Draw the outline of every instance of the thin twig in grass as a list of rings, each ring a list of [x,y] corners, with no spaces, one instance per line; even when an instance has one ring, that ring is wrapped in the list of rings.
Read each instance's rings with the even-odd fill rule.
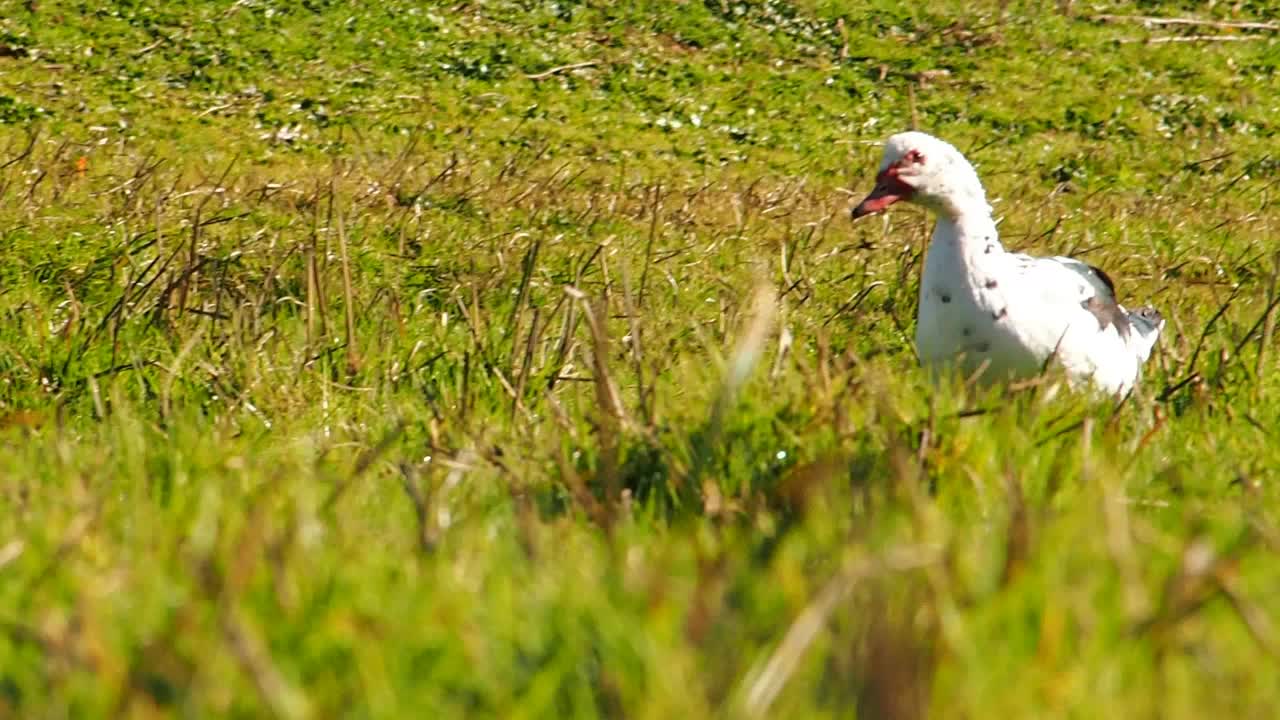
[[[71,140],[64,140],[58,146],[51,157],[44,166],[37,168],[36,176],[31,182],[24,199],[24,203],[31,204],[34,200],[37,189],[48,176],[49,172],[48,168],[57,166],[61,161],[62,156],[66,150],[71,144]]]
[[[159,366],[158,361],[148,360],[137,360],[132,362],[118,364],[93,373],[90,377],[96,380],[130,370],[139,370],[145,367]]]
[[[824,320],[821,326],[825,328],[832,321],[836,318],[856,310],[875,288],[888,284],[883,281],[873,281],[862,288],[856,293],[850,299]]]
[[[548,378],[548,390],[553,389],[556,383],[561,379],[561,372],[573,346],[574,339],[579,318],[576,311],[577,301],[566,303],[560,340],[557,346],[555,361],[551,364],[551,372]],[[603,250],[603,244],[597,243],[588,257],[576,266],[574,283],[571,287],[575,288],[581,285],[587,271],[591,265],[600,255]],[[565,296],[575,300],[577,296],[566,291]]]
[[[611,529],[616,502],[620,500],[619,456],[622,430],[632,425],[626,415],[617,386],[612,377],[608,366],[609,348],[609,338],[605,321],[608,314],[605,299],[590,304],[585,294],[575,288],[568,287],[564,290],[579,301],[592,338],[593,383],[600,415],[597,425],[600,458],[597,473],[606,494],[607,519],[605,530]]]
[[[465,349],[463,355],[463,361],[461,383],[458,404],[460,409],[459,416],[461,423],[465,426],[470,418],[471,400],[471,394],[470,390],[472,370],[471,353],[470,349]]]
[[[548,336],[547,332],[551,325],[553,319],[559,315],[564,304],[572,302],[567,295],[561,293],[556,295],[555,304],[548,310],[539,309],[539,322],[537,335],[532,344],[537,350],[535,359],[531,355],[531,362],[525,371],[531,373],[547,368],[548,363],[548,356],[549,348],[555,346],[556,342],[554,338]]]
[[[500,182],[510,177],[516,177],[520,162],[527,149],[533,150],[533,157],[529,159],[528,164],[532,165],[551,149],[551,143],[547,140],[541,140],[522,146],[513,154],[507,160],[497,174],[495,180]],[[510,136],[515,137],[518,130],[524,125],[528,118],[522,117],[518,125],[511,130]]]
[[[6,169],[26,159],[31,156],[37,141],[39,137],[40,131],[39,127],[32,127],[28,133],[28,141],[25,148],[12,158],[0,164],[0,170]]]
[[[123,182],[106,190],[91,193],[91,197],[103,197],[123,192],[122,220],[128,217],[131,213],[131,206],[134,201],[142,196],[141,190],[144,184],[165,161],[162,157],[149,165],[151,154],[142,159],[132,175]]]
[[[317,333],[317,322],[319,322],[319,332],[324,333],[323,307],[317,257],[318,233],[318,209],[313,205],[311,234],[304,251],[306,282],[306,339],[308,351],[316,346],[320,337]]]
[[[597,60],[591,60],[554,67],[539,73],[525,75],[525,78],[536,81],[546,79],[558,74],[571,71],[595,66],[601,63]]]
[[[470,306],[460,305],[464,317],[470,326],[477,351],[485,362],[491,364],[488,349],[488,344],[482,340],[486,335],[485,315],[481,312],[480,293],[480,286],[476,279],[478,275],[474,258],[469,261],[469,274],[471,281],[466,285],[469,292]]]
[[[100,387],[97,381],[93,376],[89,376],[86,381],[94,407],[95,417],[100,420],[105,419],[107,415],[106,405],[103,399]]]
[[[105,328],[114,320],[116,332],[123,319],[124,310],[131,302],[140,298],[163,276],[165,270],[182,249],[178,247],[166,257],[157,255],[143,270],[121,293],[116,301],[89,335],[79,346],[76,353],[69,353],[63,364],[62,373],[65,377],[73,360],[81,359]],[[159,268],[152,276],[151,272],[159,263]],[[149,276],[149,280],[143,283],[143,279]]]
[[[696,564],[696,578],[686,617],[684,623],[684,635],[688,642],[695,646],[703,645],[711,628],[715,626],[715,622],[723,607],[723,594],[729,561],[729,553],[724,551],[723,546],[711,552],[698,544],[695,548]]]
[[[67,303],[70,312],[60,333],[69,348],[71,344],[71,338],[72,334],[80,324],[83,316],[83,307],[76,296],[75,292],[70,283],[64,280],[63,285],[64,290],[67,296]]]
[[[205,558],[199,563],[206,592],[216,598],[219,627],[230,651],[263,700],[276,717],[289,720],[311,717],[310,703],[304,693],[291,685],[277,666],[266,644],[237,607],[235,598],[229,596],[227,579],[213,558]]]
[[[1196,168],[1203,164],[1212,163],[1229,158],[1235,155],[1235,151],[1230,150],[1224,152],[1215,154],[1199,160],[1188,162],[1184,164],[1182,170],[1188,170]]]
[[[973,392],[978,385],[978,383],[984,376],[991,365],[991,360],[989,357],[983,359],[975,369],[967,376],[963,378],[963,383],[966,393]],[[1042,382],[1042,378],[1032,378],[1036,385]],[[1023,387],[1015,387],[1014,391],[1021,391]]]
[[[1280,647],[1277,643],[1275,631],[1270,619],[1262,609],[1248,598],[1238,586],[1234,573],[1224,571],[1220,569],[1214,575],[1219,589],[1231,606],[1259,648],[1274,659],[1280,659]]]
[[[940,557],[936,548],[920,545],[895,547],[875,560],[860,552],[852,555],[791,624],[780,642],[760,669],[751,673],[743,684],[738,704],[745,718],[758,718],[768,716],[770,708],[799,666],[807,651],[827,625],[829,619],[839,605],[859,583],[883,574],[916,570],[936,564]]]
[[[226,180],[237,163],[240,156],[238,151],[228,162],[219,176],[217,181],[209,191],[204,193],[204,196],[201,201],[197,206],[197,211],[196,216],[199,217],[200,213],[210,200],[211,201],[214,195],[224,191]]]
[[[795,290],[803,284],[810,284],[810,288],[806,288],[805,296],[801,298],[798,304],[803,304],[808,299],[809,291],[811,288],[811,282],[809,278],[805,276],[801,276],[788,283],[779,295],[780,299],[786,297],[794,290]]]
[[[273,289],[283,267],[297,252],[297,246],[290,244],[264,275],[254,306],[260,310],[273,304],[271,290]],[[255,318],[260,317],[262,313],[257,311]]]
[[[644,260],[635,304],[637,309],[644,308],[648,274],[653,261],[653,251],[656,239],[661,210],[662,194],[661,184],[656,184],[651,187],[650,194],[650,220],[644,255]]]
[[[541,244],[541,240],[535,239],[530,241],[523,256],[521,266],[521,276],[515,301],[506,323],[506,327],[510,328],[511,347],[508,359],[508,371],[514,374],[516,370],[517,353],[520,349],[520,333],[524,312],[528,302],[531,279],[535,269]],[[512,241],[522,238],[525,234],[521,233],[513,236]]]
[[[1093,465],[1093,451],[1094,417],[1086,416],[1081,422],[1081,455],[1080,480],[1082,484],[1086,484],[1092,479]]]
[[[555,385],[562,377],[562,371],[571,348],[571,344],[575,335],[578,319],[576,312],[576,303],[565,304],[564,318],[562,324],[560,339],[557,345],[556,356],[550,366],[550,373],[547,379],[547,390],[553,390]]]
[[[734,230],[731,237],[736,238],[744,238],[747,225],[750,219],[752,208],[760,205],[756,200],[755,189],[764,178],[755,178],[745,189],[731,195],[732,207],[735,213]]]
[[[338,480],[323,504],[324,511],[329,512],[353,484],[357,480],[369,470],[377,460],[388,452],[404,432],[406,425],[403,420],[397,420],[390,430],[386,432],[376,446],[366,449],[357,459],[354,467],[346,476]]]
[[[1264,313],[1264,327],[1260,338],[1255,370],[1255,376],[1259,378],[1263,376],[1266,365],[1267,354],[1274,336],[1277,315],[1276,308],[1277,301],[1280,297],[1280,250],[1273,255],[1273,266],[1270,282],[1268,288],[1268,312]]]
[[[1135,386],[1130,388],[1117,400],[1116,400],[1109,413],[1105,427],[1108,433],[1112,431],[1118,426],[1123,416],[1122,410],[1130,403],[1137,388]]]
[[[1168,400],[1172,395],[1200,375],[1195,370],[1195,366],[1207,338],[1215,324],[1225,313],[1240,293],[1242,288],[1241,284],[1236,284],[1227,300],[1218,309],[1206,324],[1198,340],[1194,351],[1186,366],[1188,374],[1184,379],[1173,386],[1165,389],[1157,399],[1162,402]]]
[[[1218,553],[1203,532],[1193,535],[1184,546],[1178,567],[1166,582],[1160,604],[1156,611],[1132,626],[1132,632],[1137,635],[1153,635],[1159,638],[1164,632],[1201,610],[1212,600],[1220,595],[1226,599],[1260,649],[1275,658],[1280,656],[1280,651],[1269,618],[1240,592],[1235,579],[1241,557],[1262,538],[1253,526],[1248,526],[1230,547]]]
[[[794,343],[795,338],[790,326],[786,321],[784,313],[784,318],[780,325],[778,336],[777,350],[772,368],[770,372],[770,378],[779,378],[784,371],[787,358],[790,357],[790,351]]]
[[[470,287],[473,306],[469,309],[459,296],[455,295],[455,300],[461,316],[468,327],[478,356],[485,369],[493,375],[507,394],[514,400],[518,397],[516,390],[498,366],[488,357],[479,326],[481,314],[477,288],[473,282]],[[469,358],[469,353],[465,356]]]
[[[1267,306],[1255,322],[1245,334],[1237,343],[1230,354],[1230,359],[1233,361],[1238,358],[1244,347],[1265,324],[1271,322],[1274,326],[1274,317],[1275,311],[1280,304],[1280,297],[1276,297],[1274,293],[1269,293],[1271,296]],[[1226,364],[1219,364],[1213,381],[1217,384]]]
[[[1263,435],[1269,439],[1274,439],[1274,429],[1265,425],[1247,411],[1241,414],[1247,422],[1256,429],[1260,431]]]
[[[196,262],[183,268],[160,292],[154,305],[148,326],[153,327],[158,324],[163,315],[164,311],[170,307],[169,300],[173,293],[186,285],[192,276],[197,273],[215,259],[207,256],[201,256]],[[205,312],[197,308],[193,308],[188,311],[199,314]],[[182,303],[178,303],[179,314],[183,311]],[[177,252],[181,252],[184,248],[179,247]]]
[[[612,523],[612,512],[606,503],[601,503],[588,488],[568,457],[564,445],[556,441],[553,456],[557,464],[562,480],[578,505],[591,521],[601,528],[610,528]],[[548,402],[555,416],[565,425],[569,422],[558,402],[548,393]]]
[[[196,331],[185,341],[169,367],[157,362],[156,366],[162,368],[167,372],[167,376],[162,385],[160,401],[161,416],[166,418],[172,416],[172,390],[174,383],[181,375],[181,366],[190,354],[204,338],[204,330],[198,326]]]
[[[591,266],[600,256],[604,249],[604,244],[597,243],[593,248],[590,254],[575,268],[573,286],[581,286],[586,275]]]
[[[1219,21],[1195,18],[1177,17],[1163,17],[1132,15],[1098,14],[1090,18],[1096,21],[1115,23],[1139,23],[1149,26],[1188,26],[1251,30],[1280,31],[1280,24],[1267,22],[1233,21]]]
[[[1001,586],[1008,586],[1020,572],[1025,565],[1031,550],[1031,533],[1030,520],[1022,482],[1016,473],[1013,464],[1008,464],[1005,470],[1005,483],[1009,514],[1006,532],[1006,555],[1001,577]]]
[[[429,163],[432,157],[429,153],[423,154],[418,162],[412,169],[408,168],[409,160],[418,146],[427,127],[427,121],[420,121],[410,133],[409,139],[392,164],[383,174],[376,187],[398,190],[405,175],[422,167]],[[397,202],[400,202],[400,198],[396,197]],[[410,206],[414,203],[406,203]]]
[[[575,181],[583,175],[591,168],[585,164],[575,172],[561,180],[558,187],[548,190],[553,196],[566,192],[571,185]],[[548,185],[551,183],[548,180]]]
[[[336,227],[338,236],[344,296],[345,326],[347,350],[346,362],[348,375],[354,375],[360,367],[361,359],[356,345],[355,326],[355,315],[356,311],[349,254],[348,241],[344,220],[344,211],[338,210],[336,214]],[[330,193],[335,192],[331,183]]]
[[[223,310],[224,295],[228,294],[227,278],[230,262],[220,262],[216,264],[218,270],[213,283],[214,307],[212,314],[206,316],[210,317],[209,327],[213,328],[215,319],[224,319],[233,313]],[[119,327],[118,323],[114,331],[118,332]]]
[[[1104,487],[1101,499],[1107,549],[1123,585],[1126,614],[1131,622],[1146,616],[1150,613],[1150,603],[1134,546],[1130,521],[1122,487]]]
[[[1169,627],[1197,611],[1211,599],[1213,594],[1208,579],[1214,565],[1220,561],[1208,539],[1201,537],[1192,537],[1187,542],[1182,551],[1178,567],[1167,580],[1162,592],[1160,605],[1153,614],[1136,624],[1134,629],[1137,634],[1145,634],[1152,631]]]
[[[527,188],[515,196],[507,200],[505,204],[509,206],[516,206],[535,193],[542,190],[547,190],[556,179],[560,173],[572,165],[574,161],[567,161],[555,169],[550,175],[536,182],[530,184]],[[586,168],[584,167],[565,181],[566,185],[585,172]]]
[[[1034,447],[1040,447],[1058,438],[1076,431],[1085,425],[1086,420],[1091,418],[1085,418],[1074,422],[1059,430],[1053,432],[1034,442]]]
[[[541,318],[540,308],[535,307],[532,311],[529,331],[524,346],[524,353],[516,377],[515,390],[516,398],[512,406],[512,416],[522,408],[528,378],[532,370],[534,348],[547,326],[547,322],[540,322]]]
[[[416,200],[421,198],[437,184],[453,175],[459,166],[460,160],[456,153],[450,156],[449,161],[442,170],[431,178],[408,199],[407,205],[412,206]]]
[[[1162,409],[1157,405],[1153,409],[1155,419],[1153,425],[1138,441],[1125,466],[1126,471],[1133,466],[1133,465],[1141,455],[1142,450],[1147,447],[1159,432],[1164,429],[1166,422],[1166,415]]]
[[[921,476],[925,476],[927,469],[927,457],[937,430],[937,394],[930,394],[929,400],[928,411],[923,429],[918,434],[917,469]]]
[[[226,313],[214,310],[206,310],[199,308],[189,308],[188,312],[193,315],[206,317],[212,320],[223,321],[229,321],[233,318]],[[345,348],[345,342],[342,347]]]
[[[1209,196],[1215,196],[1224,194],[1229,190],[1242,181],[1250,178],[1255,171],[1251,163],[1243,170],[1221,186],[1213,191]],[[1228,217],[1213,227],[1214,230],[1224,227],[1238,220]],[[1219,247],[1219,254],[1226,243],[1226,238],[1224,237],[1223,242]],[[1249,252],[1248,247],[1243,252]]]
[[[1188,385],[1203,379],[1199,372],[1193,372],[1174,385],[1165,389],[1157,399],[1162,402],[1166,401],[1173,396],[1179,391]]]
[[[53,577],[72,553],[78,549],[100,517],[102,497],[97,495],[92,506],[76,514],[71,520],[54,550],[47,555],[47,560],[37,571],[30,575],[30,579],[21,591],[28,597],[39,596],[41,587]]]
[[[418,529],[417,538],[420,549],[425,552],[431,551],[435,546],[437,538],[435,530],[432,525],[430,511],[431,501],[430,484],[428,484],[428,491],[424,492],[420,484],[416,466],[406,462],[399,462],[398,466],[401,476],[401,484],[413,506]]]
[[[199,248],[202,231],[206,224],[202,222],[202,216],[205,207],[212,198],[215,190],[222,187],[239,157],[239,152],[228,163],[214,187],[214,191],[207,192],[193,210],[191,235],[189,241],[187,267],[196,267],[199,262]],[[197,271],[185,275],[184,281],[179,285],[177,291],[177,305],[179,309],[179,317],[186,309],[190,287],[196,283]]]
[[[915,343],[911,341],[906,325],[899,316],[898,307],[898,297],[905,291],[909,290],[912,286],[908,279],[916,265],[923,257],[928,240],[926,236],[924,241],[919,244],[919,249],[909,246],[904,248],[899,257],[906,257],[906,261],[899,264],[899,276],[895,287],[897,291],[891,298],[888,308],[888,314],[903,341],[916,353]],[[907,304],[911,311],[915,311],[915,303],[909,294]],[[886,221],[885,230],[887,236],[889,226]]]
[[[724,378],[697,446],[694,450],[694,458],[686,486],[695,488],[706,463],[710,460],[711,449],[717,444],[727,414],[737,402],[739,392],[762,357],[767,336],[774,326],[778,308],[775,289],[767,283],[761,282],[755,289],[751,313],[746,320],[738,340],[729,356]]]
[[[170,40],[170,38],[162,35],[153,42],[132,52],[131,54],[135,59],[146,55]]]
[[[646,388],[643,359],[643,342],[637,303],[633,301],[629,279],[625,264],[620,266],[623,304],[629,325],[629,338],[628,347],[636,379],[638,404],[646,427],[653,428],[653,410],[650,402],[652,397]]]

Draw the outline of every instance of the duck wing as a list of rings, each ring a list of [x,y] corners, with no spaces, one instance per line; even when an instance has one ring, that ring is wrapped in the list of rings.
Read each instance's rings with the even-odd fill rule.
[[[1017,253],[1013,258],[1019,270],[1035,289],[1047,307],[1061,308],[1063,312],[1079,317],[1076,307],[1087,312],[1097,323],[1097,333],[1105,335],[1113,334],[1127,348],[1143,362],[1148,358],[1164,322],[1160,313],[1152,307],[1143,307],[1130,311],[1117,302],[1114,280],[1100,268],[1073,258],[1060,256],[1039,258]]]

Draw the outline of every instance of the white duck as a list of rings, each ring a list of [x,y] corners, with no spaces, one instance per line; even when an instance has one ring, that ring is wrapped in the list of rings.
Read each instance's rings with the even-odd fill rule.
[[[904,132],[887,139],[874,190],[852,211],[853,219],[882,211],[902,199],[931,209],[938,218],[927,253],[920,289],[916,343],[920,361],[932,370],[955,362],[968,377],[976,374],[986,382],[1037,376],[1052,362],[1062,365],[1073,385],[1091,384],[1108,393],[1124,394],[1133,388],[1165,322],[1159,313],[1149,306],[1130,311],[1117,303],[1113,283],[1102,270],[1066,257],[1039,258],[1005,251],[999,240],[991,209],[974,168],[955,147],[923,132]]]

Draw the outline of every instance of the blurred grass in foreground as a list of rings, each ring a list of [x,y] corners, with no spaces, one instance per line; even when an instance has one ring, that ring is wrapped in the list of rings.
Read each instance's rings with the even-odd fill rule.
[[[1276,31],[1103,21],[1095,13],[1188,16],[1179,4],[1038,5],[766,3],[284,3],[90,4],[0,1],[0,714],[17,717],[176,716],[826,717],[1268,717],[1277,703],[1276,436],[1280,413],[1273,331],[1277,293]],[[978,163],[1011,248],[1079,255],[1112,271],[1124,302],[1156,304],[1170,320],[1141,392],[1122,404],[1069,395],[1050,378],[1004,395],[926,383],[909,342],[927,219],[917,209],[850,226],[849,198],[870,183],[882,136],[915,123],[954,142]],[[1240,3],[1212,20],[1267,19],[1266,3]],[[1186,35],[1247,36],[1250,40],[1168,41]]]

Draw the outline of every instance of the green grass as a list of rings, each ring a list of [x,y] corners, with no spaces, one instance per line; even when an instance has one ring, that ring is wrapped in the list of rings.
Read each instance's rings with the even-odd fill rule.
[[[1093,13],[1195,16],[1199,3],[1074,3],[1066,14],[1034,3],[647,2],[304,2],[92,3],[0,1],[0,717],[145,717],[1270,717],[1277,705],[1279,389],[1273,331],[1277,271],[1280,34],[1246,42],[1141,42],[1178,34],[1244,35],[1242,30],[1098,22]],[[1124,303],[1157,305],[1169,320],[1140,392],[1119,406],[1046,383],[1018,391],[984,393],[927,382],[910,349],[918,273],[930,220],[917,208],[850,225],[848,206],[869,187],[883,136],[913,124],[957,143],[978,165],[1013,249],[1074,254],[1110,269]],[[1267,20],[1276,8],[1262,1],[1215,5],[1215,20]]]

